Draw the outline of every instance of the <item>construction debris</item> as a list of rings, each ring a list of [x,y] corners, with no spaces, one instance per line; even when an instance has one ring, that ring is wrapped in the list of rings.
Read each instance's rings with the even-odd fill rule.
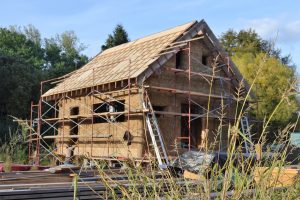
[[[212,166],[212,164],[215,158],[215,154],[213,153],[208,153],[197,151],[189,151],[179,156],[172,164],[173,167],[182,168],[180,169],[186,170],[190,172],[194,172],[195,173],[204,175],[207,169]]]
[[[70,164],[63,164],[65,165],[61,165],[53,167],[50,168],[45,170],[45,171],[49,171],[51,173],[55,173],[70,172],[74,172],[72,171],[77,170],[81,168],[81,167]]]
[[[137,185],[131,181],[129,181],[129,176],[123,171],[119,169],[108,169],[101,172],[106,174],[102,176],[101,176],[98,170],[69,170],[73,172],[64,172],[52,174],[48,172],[34,171],[29,172],[7,173],[1,174],[0,185],[0,199],[16,199],[20,200],[27,199],[38,199],[42,200],[59,199],[63,200],[68,199],[73,200],[74,194],[76,191],[77,199],[110,199],[114,197],[121,198],[126,198],[118,184],[121,184],[125,188],[135,187],[141,192],[148,187],[150,192],[152,185]],[[153,178],[158,182],[162,182],[163,176],[162,174],[149,172],[148,174],[149,178]],[[161,192],[157,195],[163,196],[164,192],[168,190],[168,182],[164,181],[164,183],[159,190]],[[173,179],[180,185],[187,183],[181,178]],[[74,177],[77,177],[78,182],[74,186]],[[112,190],[108,190],[107,185],[109,183]],[[107,175],[109,178],[104,177]]]
[[[187,179],[191,179],[195,180],[204,181],[206,180],[205,176],[203,176],[203,175],[190,172],[187,170],[185,170],[183,174],[183,177]]]

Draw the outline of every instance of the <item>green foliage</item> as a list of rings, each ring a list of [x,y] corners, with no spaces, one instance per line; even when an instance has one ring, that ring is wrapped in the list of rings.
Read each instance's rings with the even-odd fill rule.
[[[237,52],[252,52],[254,53],[259,51],[263,48],[261,40],[256,33],[252,30],[251,29],[247,31],[242,30],[238,33],[231,29],[224,33],[223,33],[220,40],[227,52],[229,52],[231,56],[232,55]]]
[[[1,141],[0,154],[0,160],[4,161],[8,164],[14,162],[22,164],[27,164],[28,162],[28,153],[27,134],[27,130],[28,124],[26,127],[24,124],[20,124],[15,131],[16,132],[12,132],[10,128],[8,138],[5,139],[7,140],[3,140]]]
[[[4,28],[0,28],[0,55],[1,57],[5,57],[12,58],[12,59],[20,61],[26,64],[32,65],[37,68],[38,68],[42,65],[43,61],[43,52],[42,48],[29,39],[27,39],[25,34]]]
[[[0,100],[2,117],[5,117],[6,114],[12,115],[24,118],[28,115],[30,105],[30,101],[37,100],[37,96],[34,95],[38,90],[37,86],[39,85],[39,81],[40,73],[33,65],[27,64],[21,61],[16,60],[12,60],[8,58],[3,58],[0,61],[0,80],[1,84],[0,91],[1,98]]]
[[[104,45],[103,44],[101,48],[102,50],[103,51],[109,48],[120,45],[121,44],[129,42],[129,40],[128,35],[126,31],[122,25],[118,24],[115,28],[112,35],[110,34],[109,34],[107,39]]]
[[[247,80],[251,83],[255,80],[255,74],[260,66],[258,65],[262,65],[260,74],[257,76],[255,86],[253,89],[259,101],[258,106],[257,114],[259,119],[263,119],[264,117],[269,115],[280,101],[282,97],[286,90],[290,88],[293,81],[294,75],[294,70],[284,65],[275,58],[273,57],[269,58],[263,63],[260,61],[266,56],[265,53],[259,53],[255,55],[248,53],[236,53],[232,58],[239,68],[241,72]],[[286,123],[291,119],[292,115],[297,109],[297,101],[294,95],[291,94],[279,107],[272,120],[281,122]]]
[[[79,53],[84,50],[85,46],[81,43],[80,43],[78,38],[73,31],[67,31],[55,37],[56,38],[45,39],[45,67],[48,72],[48,78],[57,77],[68,73],[79,68],[88,62],[88,57]]]
[[[0,119],[4,118],[8,115],[14,115],[22,118],[28,116],[28,112],[31,100],[37,100],[35,93],[39,90],[37,89],[41,76],[41,72],[40,68],[43,62],[43,49],[32,41],[26,38],[26,35],[21,33],[3,28],[1,28],[0,31],[0,94],[1,97],[0,102]]]
[[[231,56],[237,53],[251,53],[255,55],[258,53],[263,52],[268,54],[269,56],[274,57],[281,60],[285,64],[290,64],[291,62],[290,55],[281,57],[281,50],[279,49],[274,48],[274,44],[270,41],[265,40],[261,39],[257,33],[253,30],[252,29],[246,30],[242,30],[238,32],[235,31],[231,29],[229,29],[229,30],[221,35],[220,41],[225,49],[229,54]]]
[[[38,29],[37,29],[32,25],[31,24],[26,27],[24,27],[24,34],[26,35],[27,39],[32,41],[32,42],[38,46],[41,46],[42,41],[41,36],[41,35]]]
[[[40,81],[51,78],[61,76],[83,66],[88,60],[87,56],[80,53],[86,48],[79,40],[74,31],[67,31],[55,37],[42,39],[39,31],[34,26],[30,25],[23,28],[12,26],[8,28],[0,28],[0,101],[0,138],[4,139],[9,132],[9,128],[15,128],[8,115],[12,115],[21,118],[29,118],[31,101],[37,102],[40,95]]]
[[[263,120],[266,116],[270,116],[274,109],[280,101],[287,90],[292,87],[296,77],[294,67],[289,55],[287,56],[281,56],[281,50],[274,48],[273,43],[260,38],[256,32],[250,29],[251,30],[242,30],[237,32],[230,30],[222,34],[220,40],[224,47],[229,53],[243,75],[250,84],[256,79],[253,90],[257,96],[258,104],[258,109],[254,112],[258,119]],[[298,102],[294,93],[290,93],[285,99],[284,102],[279,105],[278,112],[275,113],[271,120],[272,122],[276,122],[280,125],[285,125],[294,116],[293,113],[297,110]]]

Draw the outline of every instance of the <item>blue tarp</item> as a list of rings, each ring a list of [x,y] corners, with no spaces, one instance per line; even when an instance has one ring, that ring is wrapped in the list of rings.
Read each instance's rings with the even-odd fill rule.
[[[291,133],[290,140],[291,140],[291,144],[299,148],[300,148],[300,132],[293,132],[295,133]]]

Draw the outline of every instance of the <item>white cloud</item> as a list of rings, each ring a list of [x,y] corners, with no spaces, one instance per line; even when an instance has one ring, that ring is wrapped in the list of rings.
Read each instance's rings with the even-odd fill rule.
[[[265,39],[275,39],[280,43],[295,43],[300,42],[300,20],[292,20],[285,18],[281,18],[277,19],[273,18],[264,18],[260,19],[244,20],[244,28],[251,28],[255,30],[259,35]]]
[[[300,20],[295,20],[297,21],[292,21],[287,23],[284,27],[283,33],[285,33],[286,34],[285,38],[289,41],[289,40],[293,40],[296,41],[294,40],[300,41]]]
[[[274,34],[274,29],[275,31],[278,29],[279,25],[278,21],[273,19],[268,18],[264,18],[262,19],[258,19],[250,20],[246,21],[246,25],[245,26],[246,28],[250,28],[255,29],[256,32],[260,35],[265,38],[265,37],[269,37]]]
[[[241,28],[245,29],[252,28],[264,39],[275,41],[277,47],[279,47],[282,51],[283,55],[291,55],[294,63],[296,64],[298,73],[300,72],[300,57],[297,55],[300,55],[300,20],[299,18],[284,16],[280,16],[276,18],[266,18],[246,20],[246,19],[239,20]]]

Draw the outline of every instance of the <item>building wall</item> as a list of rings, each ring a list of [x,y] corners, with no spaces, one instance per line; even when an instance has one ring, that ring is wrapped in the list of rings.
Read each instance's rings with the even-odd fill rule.
[[[223,99],[223,103],[220,99],[211,98],[210,100],[206,97],[195,96],[191,95],[191,100],[207,109],[209,104],[209,110],[213,110],[220,107],[222,103],[228,106],[221,110],[226,114],[222,120],[222,127],[220,124],[220,120],[216,118],[203,116],[197,123],[199,123],[198,140],[192,143],[197,143],[194,147],[198,148],[201,144],[201,130],[209,129],[207,140],[208,148],[214,150],[225,150],[228,144],[227,131],[230,120],[227,118],[231,118],[234,116],[235,108],[233,100]],[[173,56],[162,68],[147,80],[147,85],[153,86],[176,89],[184,91],[189,91],[189,85],[188,74],[173,71],[169,68],[176,68],[176,56]],[[181,128],[181,116],[167,115],[168,114],[158,116],[160,128],[169,153],[176,154],[182,147],[180,143],[188,140],[182,140],[177,137],[182,137]],[[182,113],[181,106],[183,104],[188,104],[188,95],[179,94],[175,94],[175,92],[163,92],[155,90],[151,90],[150,94],[150,98],[153,106],[159,106],[163,107],[164,111],[174,113]],[[206,77],[206,79],[197,75],[193,75],[191,78],[191,84],[190,88],[192,92],[195,92],[209,94],[211,89],[211,94],[222,95],[230,94],[234,89],[232,83],[224,80],[220,81],[215,79],[212,83],[212,87],[210,87],[211,79]],[[191,71],[212,74],[212,68],[210,67],[213,63],[213,57],[200,40],[191,42],[191,54],[190,59],[191,67]],[[188,50],[186,50],[182,53],[183,65],[179,68],[186,70],[189,62]],[[225,73],[219,69],[214,74],[218,76],[226,77]],[[207,66],[202,65],[202,59],[204,55],[207,56]],[[195,103],[190,103],[195,106],[198,107]],[[222,63],[218,63],[220,66]]]
[[[130,109],[133,113],[130,117],[130,123],[129,128],[130,132],[133,137],[130,145],[127,145],[127,141],[123,139],[125,131],[128,130],[128,126],[127,113],[125,114],[125,118],[123,122],[119,122],[107,123],[109,122],[100,123],[92,122],[91,116],[93,107],[93,104],[104,103],[98,98],[90,96],[85,96],[73,98],[69,98],[60,102],[59,105],[59,118],[69,118],[73,120],[78,117],[70,114],[71,107],[79,107],[79,116],[83,117],[78,120],[79,125],[78,128],[78,134],[79,138],[74,152],[75,155],[86,155],[94,157],[128,157],[141,158],[144,153],[143,151],[145,147],[143,117],[141,112],[134,114],[134,111],[142,111],[141,94],[139,90],[135,89],[130,96],[131,107]],[[63,139],[57,139],[56,142],[58,148],[57,152],[62,155],[66,154],[67,145],[75,143],[77,142],[72,139],[68,138],[73,123],[69,121],[62,122],[58,129],[58,135],[65,138]],[[127,105],[129,100],[128,90],[124,92],[117,91],[113,93],[113,98],[121,101],[124,100]],[[106,98],[106,95],[95,95],[103,99],[110,100]],[[108,138],[96,138],[105,135],[112,135]],[[111,120],[110,116],[101,116]],[[125,112],[128,112],[128,106],[125,107]]]

